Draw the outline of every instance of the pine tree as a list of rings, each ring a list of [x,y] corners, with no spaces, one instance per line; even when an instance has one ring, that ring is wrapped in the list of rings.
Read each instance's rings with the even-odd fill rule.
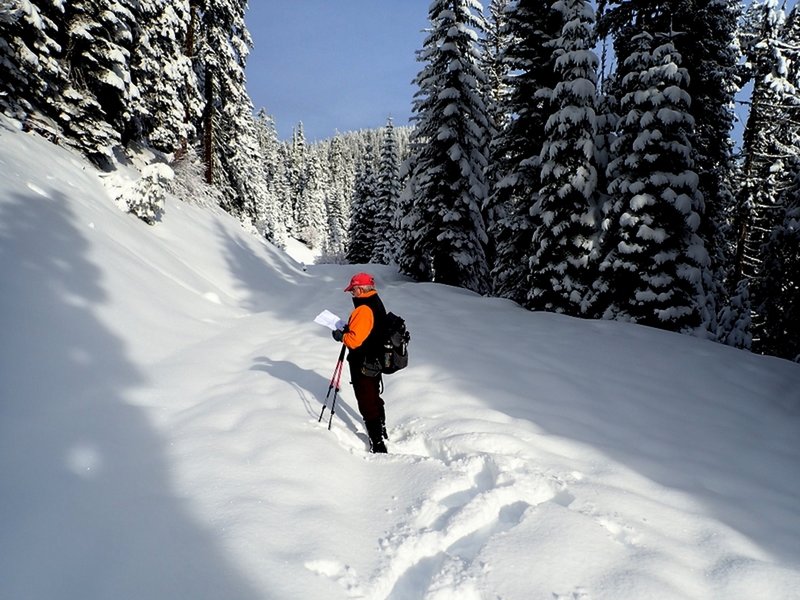
[[[50,109],[53,92],[65,87],[67,76],[59,61],[62,51],[61,47],[54,38],[57,34],[57,25],[51,16],[57,16],[59,20],[63,18],[63,5],[57,0],[35,4],[28,2],[6,3],[0,4],[0,69],[4,73],[0,80],[0,108],[6,114],[24,120],[32,113],[54,116],[54,111]]]
[[[193,123],[202,112],[201,99],[191,61],[186,47],[191,17],[189,0],[181,0],[167,4],[156,0],[140,0],[136,31],[136,38],[131,59],[131,75],[138,92],[133,96],[131,106],[132,119],[129,128],[132,137],[164,152],[185,151],[189,139],[193,138],[195,132]]]
[[[793,238],[791,225],[786,229],[787,216],[792,213],[795,170],[800,154],[797,146],[799,142],[800,97],[796,68],[787,53],[796,52],[795,19],[787,20],[774,0],[765,0],[750,7],[743,32],[743,44],[753,82],[752,100],[743,138],[743,162],[738,200],[736,229],[738,241],[733,281],[747,280],[752,311],[753,351],[774,353],[781,343],[773,344],[772,335],[783,338],[785,311],[791,312],[791,305],[782,305],[783,311],[774,312],[772,308],[776,300],[773,295],[782,296],[784,258],[780,256],[785,241]]]
[[[608,168],[614,178],[609,190],[613,203],[605,209],[603,260],[598,285],[606,318],[615,318],[678,331],[700,325],[700,307],[703,301],[701,268],[708,262],[703,242],[696,233],[702,214],[702,199],[697,189],[698,176],[692,169],[689,131],[693,126],[693,119],[688,113],[687,72],[679,67],[680,57],[669,42],[653,49],[653,37],[646,32],[633,37],[633,52],[624,60],[625,76],[620,80],[624,94],[620,104],[622,116],[619,135],[612,148],[615,157]]]
[[[398,200],[400,192],[399,163],[398,149],[393,124],[391,118],[387,121],[380,156],[380,163],[377,175],[377,184],[375,226],[374,234],[375,238],[375,246],[370,262],[381,264],[391,264],[395,262],[398,251],[399,243]]]
[[[562,35],[553,41],[555,68],[561,79],[553,91],[551,103],[555,110],[546,123],[546,137],[541,154],[541,172],[542,186],[533,209],[533,234],[529,276],[528,307],[582,316],[587,313],[590,290],[598,253],[596,234],[599,230],[599,216],[594,201],[597,178],[594,143],[596,135],[595,111],[598,59],[591,49],[594,45],[594,12],[588,1],[581,0],[561,0],[552,6],[563,15]]]
[[[412,209],[421,227],[412,233],[411,256],[400,257],[401,267],[414,263],[426,265],[424,277],[429,280],[464,287],[483,294],[489,290],[488,267],[485,252],[487,238],[481,209],[487,194],[484,173],[487,163],[485,155],[487,126],[486,109],[480,95],[486,78],[477,65],[477,33],[482,27],[481,4],[474,0],[434,0],[429,9],[431,28],[418,57],[425,65],[415,80],[419,87],[414,104],[416,128],[413,161],[416,180]]]
[[[540,155],[545,136],[545,122],[552,112],[549,92],[558,83],[550,44],[560,33],[561,17],[549,4],[531,0],[518,0],[505,10],[507,43],[503,53],[503,62],[506,72],[504,101],[502,111],[504,115],[503,126],[491,144],[489,175],[491,189],[486,204],[492,268],[492,285],[495,293],[522,303],[527,299],[527,276],[532,234],[531,212],[540,186]]]
[[[202,122],[208,180],[214,182],[223,190],[225,197],[223,208],[230,213],[245,219],[253,219],[258,185],[252,176],[257,172],[255,128],[253,121],[253,105],[246,91],[245,68],[252,41],[244,21],[247,0],[204,0],[200,5],[195,71],[200,75],[205,106]]]
[[[794,173],[792,185],[786,190],[778,209],[777,224],[772,228],[763,248],[764,259],[759,271],[757,297],[762,301],[755,308],[762,324],[758,331],[757,349],[763,353],[778,356],[800,363],[800,160],[795,159],[792,169]]]
[[[730,178],[733,167],[733,143],[730,133],[734,117],[733,107],[734,95],[738,90],[736,39],[735,34],[740,7],[739,3],[726,0],[610,0],[600,2],[600,27],[602,35],[613,34],[616,56],[628,57],[635,35],[640,32],[659,33],[673,32],[670,40],[682,58],[681,66],[689,75],[687,91],[692,99],[688,112],[696,122],[693,131],[687,133],[696,172],[699,177],[698,188],[705,206],[698,232],[710,254],[710,261],[702,274],[707,292],[701,312],[703,327],[713,333],[715,328],[717,305],[724,300],[726,293],[721,283],[729,267],[730,255],[726,239],[729,235],[724,221],[733,204]]]
[[[347,254],[348,261],[352,264],[362,264],[370,262],[375,248],[375,220],[377,188],[373,168],[371,148],[367,148],[359,171],[356,176],[354,192],[351,204],[349,235],[349,244]]]
[[[278,199],[280,192],[278,185],[280,179],[279,154],[280,146],[274,120],[264,109],[260,109],[256,117],[255,126],[259,154],[261,158],[260,165],[264,186],[256,200],[256,215],[254,223],[258,231],[267,239],[281,247],[285,244],[287,235],[285,221],[285,217],[282,213]]]
[[[483,71],[486,75],[486,86],[484,92],[484,99],[487,109],[487,116],[490,126],[490,137],[494,138],[497,132],[505,126],[507,116],[504,110],[504,100],[508,91],[506,85],[509,70],[504,57],[506,50],[510,44],[507,12],[512,0],[491,0],[484,35],[480,40],[481,56],[480,63]]]
[[[349,237],[349,198],[351,194],[346,165],[344,142],[340,136],[336,136],[328,142],[320,146],[320,159],[324,161],[323,170],[325,174],[325,204],[328,216],[328,222],[329,238],[326,244],[326,250],[330,260],[339,258],[346,254]]]
[[[130,109],[134,88],[131,81],[130,60],[136,16],[136,6],[132,0],[117,0],[111,3],[98,0],[76,0],[64,4],[63,26],[56,41],[64,51],[64,69],[69,75],[68,85],[57,94],[54,106],[62,126],[81,151],[101,166],[108,167],[113,163],[113,148],[128,141],[122,135],[131,116]]]

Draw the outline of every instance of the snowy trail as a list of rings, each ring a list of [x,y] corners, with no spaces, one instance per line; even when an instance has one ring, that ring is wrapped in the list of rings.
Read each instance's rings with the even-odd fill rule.
[[[92,167],[66,150],[5,128],[0,152],[0,266],[4,274],[0,305],[6,337],[0,351],[0,480],[0,547],[0,575],[4,598],[35,600],[307,599],[312,600],[550,600],[789,600],[800,588],[800,414],[800,369],[798,365],[644,327],[529,312],[505,300],[486,298],[448,286],[411,283],[386,266],[303,265],[248,233],[222,211],[170,201],[164,222],[152,228],[117,210]],[[317,420],[339,350],[327,332],[311,321],[324,308],[345,317],[352,305],[342,289],[354,270],[373,271],[387,307],[406,318],[412,333],[411,366],[386,380],[390,455],[371,456],[346,374],[331,431]]]

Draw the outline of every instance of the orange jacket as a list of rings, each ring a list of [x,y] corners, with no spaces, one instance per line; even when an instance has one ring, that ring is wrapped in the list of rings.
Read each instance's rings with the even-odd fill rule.
[[[342,340],[348,349],[352,350],[362,345],[371,332],[374,325],[374,316],[370,307],[365,305],[360,305],[355,308],[350,315],[347,327],[347,331],[343,336]],[[370,297],[378,293],[373,290],[363,294],[362,298]]]

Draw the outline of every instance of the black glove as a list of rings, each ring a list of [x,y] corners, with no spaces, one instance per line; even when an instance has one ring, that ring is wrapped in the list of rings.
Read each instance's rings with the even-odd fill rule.
[[[334,340],[338,342],[342,342],[343,336],[345,332],[341,329],[337,329],[332,331],[332,336]]]

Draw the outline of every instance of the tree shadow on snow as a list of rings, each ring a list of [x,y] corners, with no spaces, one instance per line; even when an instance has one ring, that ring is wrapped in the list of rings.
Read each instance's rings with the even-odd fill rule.
[[[450,318],[413,330],[413,363],[444,375],[448,390],[472,399],[486,397],[488,406],[513,418],[528,421],[550,434],[586,444],[649,480],[695,499],[710,516],[744,535],[783,563],[795,565],[800,558],[800,522],[796,500],[800,495],[800,479],[796,476],[800,445],[800,415],[791,409],[789,399],[800,387],[800,372],[795,365],[721,346],[711,342],[631,324],[576,319],[550,313],[530,313],[520,308],[518,319],[504,301],[491,304],[477,297],[475,305],[454,305],[447,296],[422,297],[425,289],[405,288],[404,300],[424,301],[425,310]],[[450,330],[453,320],[462,324],[459,334],[479,340],[484,321],[473,317],[479,310],[494,329],[495,340],[502,340],[502,348],[454,343]],[[751,374],[758,374],[757,385],[749,381]]]
[[[53,598],[254,599],[259,597],[244,575],[228,560],[206,525],[198,522],[173,487],[164,446],[143,411],[125,400],[126,391],[146,384],[143,373],[126,358],[124,343],[97,318],[96,310],[109,300],[102,285],[103,273],[89,258],[88,235],[107,235],[78,222],[61,192],[43,189],[39,194],[17,194],[0,202],[0,306],[3,340],[0,350],[0,505],[0,548],[0,577],[5,598],[49,599]]]

